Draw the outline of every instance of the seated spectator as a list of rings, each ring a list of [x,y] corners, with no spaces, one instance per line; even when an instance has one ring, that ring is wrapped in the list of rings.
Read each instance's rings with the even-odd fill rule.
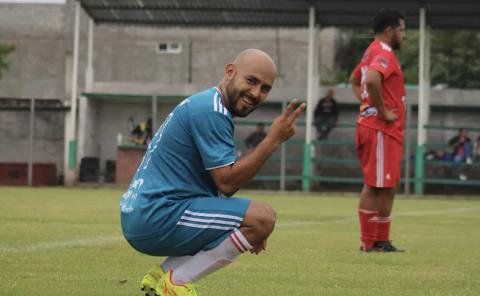
[[[472,142],[468,135],[468,130],[465,128],[460,128],[458,132],[457,136],[456,136],[449,140],[448,144],[451,151],[457,174],[460,180],[467,180],[467,176],[461,172],[461,168],[464,161],[468,164],[472,164],[473,148]]]
[[[145,145],[149,145],[153,137],[153,133],[152,120],[151,118],[148,118],[145,127],[145,133],[144,140],[143,144]]]
[[[474,152],[475,150],[474,155],[475,161],[480,161],[480,136],[478,136],[474,146]]]
[[[148,118],[146,122],[143,122],[138,125],[134,126],[134,127],[131,132],[129,137],[131,142],[136,145],[148,145],[150,142],[152,138],[152,119]],[[132,118],[131,121],[133,122]]]
[[[141,128],[141,125],[138,125],[134,127],[129,136],[129,138],[132,144],[138,145],[142,145],[143,141],[143,132]]]
[[[318,103],[314,111],[314,124],[316,128],[317,132],[317,137],[319,140],[323,140],[327,139],[330,132],[337,124],[339,113],[337,102],[334,98],[334,94],[333,89],[329,89],[325,97],[322,98]]]
[[[444,149],[440,149],[436,150],[432,149],[427,152],[425,158],[428,160],[435,160],[448,161],[452,161],[453,159],[451,154],[447,153]]]
[[[248,149],[252,149],[254,148],[265,138],[266,134],[265,129],[264,130],[265,126],[263,123],[258,123],[256,126],[256,131],[252,132],[245,140],[245,144]]]

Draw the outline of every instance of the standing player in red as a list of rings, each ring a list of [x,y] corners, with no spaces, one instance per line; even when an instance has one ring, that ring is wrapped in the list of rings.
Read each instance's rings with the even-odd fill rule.
[[[396,189],[396,185],[400,179],[400,164],[402,156],[402,150],[405,115],[405,98],[404,77],[399,63],[393,51],[400,48],[405,39],[405,18],[399,11],[385,9],[378,12],[373,21],[373,29],[376,37],[366,50],[361,61],[354,70],[350,79],[354,93],[360,102],[360,114],[357,122],[356,139],[356,147],[364,175],[364,184],[361,194],[358,210],[362,242],[361,251],[397,252],[402,251],[393,246],[389,238],[391,220],[390,216]]]

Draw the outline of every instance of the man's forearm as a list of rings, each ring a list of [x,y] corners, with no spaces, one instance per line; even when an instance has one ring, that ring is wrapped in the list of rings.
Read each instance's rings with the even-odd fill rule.
[[[220,191],[228,196],[232,195],[242,187],[252,180],[254,177],[262,167],[265,162],[274,152],[281,143],[282,142],[267,135],[251,152],[247,154],[232,165],[216,169],[211,172]]]
[[[245,185],[250,182],[262,167],[267,159],[271,156],[281,143],[277,143],[267,136],[252,152],[239,159],[236,163],[231,166],[228,183],[237,190]]]
[[[356,85],[352,84],[352,90],[355,96],[360,103],[361,103],[362,100],[361,95],[361,89],[360,85]]]
[[[385,114],[386,109],[385,106],[382,95],[382,91],[381,84],[377,83],[368,83],[367,86],[369,96],[372,102],[374,107],[377,108],[379,114],[381,115]]]

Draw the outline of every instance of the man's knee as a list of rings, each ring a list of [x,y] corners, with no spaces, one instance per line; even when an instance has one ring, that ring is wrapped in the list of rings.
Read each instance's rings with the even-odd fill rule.
[[[276,213],[274,209],[269,204],[265,203],[258,203],[258,211],[256,216],[256,220],[257,224],[261,229],[262,227],[261,231],[268,235],[273,231],[275,225],[276,219]]]
[[[254,228],[257,233],[262,236],[268,237],[273,230],[275,225],[276,219],[276,213],[274,209],[269,204],[261,202],[256,202],[252,201],[248,210],[244,221],[246,226]]]

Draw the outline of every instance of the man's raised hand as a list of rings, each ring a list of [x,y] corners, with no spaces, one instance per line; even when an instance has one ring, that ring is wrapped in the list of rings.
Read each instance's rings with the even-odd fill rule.
[[[279,143],[283,142],[287,140],[294,135],[295,131],[295,127],[296,121],[299,116],[306,107],[306,103],[303,103],[299,106],[295,108],[299,100],[293,99],[289,104],[284,112],[273,121],[270,131],[267,136],[270,136]]]

